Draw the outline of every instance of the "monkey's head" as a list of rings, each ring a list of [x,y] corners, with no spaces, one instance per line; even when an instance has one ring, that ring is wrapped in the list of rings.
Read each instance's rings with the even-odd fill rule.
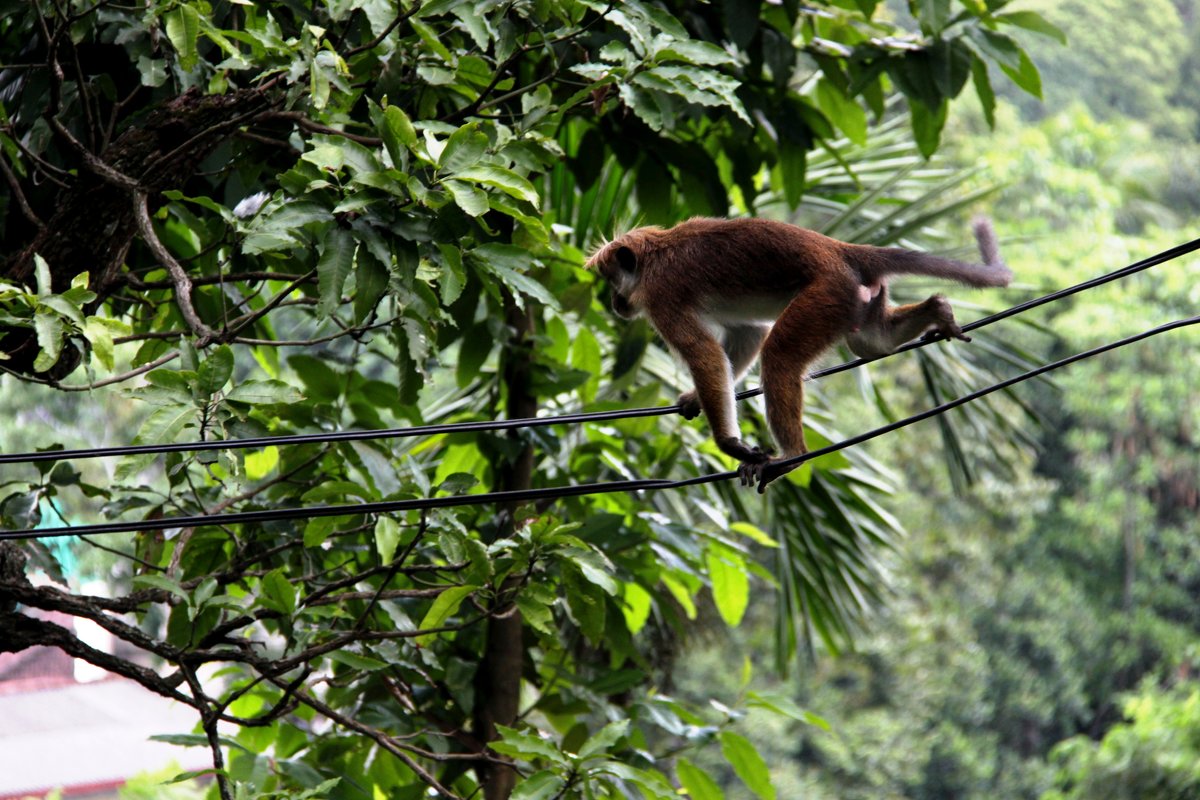
[[[596,271],[609,283],[613,313],[622,318],[631,320],[640,315],[642,309],[635,294],[641,282],[641,272],[653,238],[662,229],[650,227],[636,229],[602,245],[586,262],[585,267]]]

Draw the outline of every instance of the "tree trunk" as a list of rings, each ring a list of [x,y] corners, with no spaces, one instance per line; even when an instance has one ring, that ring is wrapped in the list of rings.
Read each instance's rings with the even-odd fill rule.
[[[524,654],[522,615],[514,607],[504,615],[490,618],[487,627],[485,653],[479,667],[476,731],[484,743],[497,739],[496,725],[513,726],[519,712],[521,676]],[[507,351],[503,373],[503,381],[507,391],[506,415],[509,419],[536,416],[537,404],[531,385],[531,339],[535,326],[532,308],[519,309],[510,297],[507,301],[506,317],[513,336]],[[503,491],[531,488],[534,459],[534,448],[527,441],[511,464],[499,465],[498,488]],[[481,770],[484,800],[508,800],[515,786],[518,773],[510,767],[493,764]],[[499,535],[506,537],[516,523],[516,504],[507,504],[498,509],[502,522]],[[510,431],[509,436],[522,436],[521,431]]]

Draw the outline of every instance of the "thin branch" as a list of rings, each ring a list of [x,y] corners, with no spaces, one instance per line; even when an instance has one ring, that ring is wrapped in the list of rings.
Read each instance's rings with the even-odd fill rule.
[[[356,600],[369,600],[373,603],[377,600],[425,598],[438,597],[444,589],[430,589],[403,589],[347,592],[328,595],[310,603],[304,605],[309,606],[316,606],[334,604]]]
[[[382,138],[359,135],[347,132],[313,121],[302,114],[294,111],[276,111],[263,113],[260,119],[279,119],[291,121],[299,127],[310,132],[342,137],[358,143],[373,147],[381,146],[383,142]]]
[[[21,188],[18,180],[5,159],[0,158],[0,169],[9,185],[14,197],[24,216],[39,230],[43,230],[46,226],[30,206]]]
[[[177,337],[186,336],[188,332],[183,330],[174,330],[170,331],[155,331],[118,337],[114,337],[113,342],[116,345],[146,340],[179,338]]]
[[[203,347],[218,336],[217,332],[207,326],[199,317],[193,305],[191,296],[192,284],[184,269],[163,244],[155,232],[149,215],[147,194],[139,190],[134,192],[133,202],[136,222],[141,236],[155,257],[170,273],[175,291],[176,304],[188,326],[198,337],[197,347]]]
[[[141,185],[135,180],[115,169],[93,153],[74,137],[66,127],[55,116],[49,116],[48,121],[52,129],[82,160],[86,168],[108,183],[138,194],[142,192]]]
[[[463,800],[461,796],[444,787],[436,777],[415,760],[406,750],[410,748],[400,744],[384,732],[337,711],[314,696],[305,692],[297,690],[296,697],[303,703],[337,724],[367,736],[373,740],[381,747],[401,760],[415,773],[441,796],[455,800]],[[276,686],[280,686],[280,682],[272,678]]]
[[[31,382],[37,382],[52,386],[56,389],[68,392],[80,392],[89,391],[122,382],[138,376],[157,368],[179,357],[179,351],[172,351],[138,368],[98,381],[82,385],[72,385],[62,384],[55,381],[42,381],[31,378]]]
[[[336,333],[312,339],[292,340],[275,340],[240,337],[234,337],[231,341],[241,344],[260,346],[293,347],[305,347],[325,343],[349,336],[353,336],[392,325],[392,320],[365,326],[355,326]]]
[[[220,284],[249,281],[257,281],[276,280],[283,281],[296,279],[296,274],[266,271],[250,271],[241,273],[233,273],[226,275],[213,275],[198,277],[191,280],[193,286]],[[131,287],[140,290],[149,290],[171,288],[175,285],[170,281],[143,281],[132,274],[126,273],[125,280]]]
[[[372,49],[382,43],[386,37],[392,33],[401,23],[412,16],[420,10],[423,3],[419,0],[417,0],[409,10],[399,15],[378,35],[368,42],[348,51],[345,56],[347,58]]]
[[[313,269],[293,280],[289,285],[279,292],[262,308],[238,318],[228,325],[226,336],[231,339],[236,333],[264,316],[276,307],[283,304],[286,297],[295,289],[303,283],[308,282],[317,271]]]

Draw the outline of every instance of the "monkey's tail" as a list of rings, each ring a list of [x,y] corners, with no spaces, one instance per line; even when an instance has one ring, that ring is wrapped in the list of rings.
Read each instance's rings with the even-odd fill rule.
[[[1004,287],[1012,281],[1013,274],[1001,258],[993,225],[987,217],[978,217],[971,223],[983,263],[970,263],[900,248],[884,248],[861,246],[854,248],[852,259],[866,285],[874,283],[889,275],[898,274],[916,274],[953,280],[975,287]]]

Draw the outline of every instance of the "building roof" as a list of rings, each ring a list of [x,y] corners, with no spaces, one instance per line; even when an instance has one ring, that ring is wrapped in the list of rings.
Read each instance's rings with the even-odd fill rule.
[[[62,787],[66,797],[120,784],[140,772],[160,770],[173,762],[188,770],[212,767],[205,749],[179,747],[149,740],[150,735],[192,732],[199,718],[192,708],[154,694],[134,682],[116,677],[90,683],[78,683],[37,677],[0,683],[0,800],[43,794],[46,790]]]

